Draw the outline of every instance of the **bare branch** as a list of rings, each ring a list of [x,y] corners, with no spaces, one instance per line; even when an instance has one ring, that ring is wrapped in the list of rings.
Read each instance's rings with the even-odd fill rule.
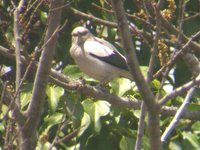
[[[88,18],[86,19],[90,20],[101,23],[101,24],[113,27],[117,27],[117,24],[113,22],[107,21],[96,17],[92,15],[89,15],[78,10],[74,8],[70,7],[71,8],[67,8],[67,12],[68,11],[74,15],[81,17]]]
[[[22,48],[20,41],[20,36],[19,29],[20,31],[19,20],[19,11],[17,7],[14,12],[14,35],[15,39],[16,55],[16,91],[19,91],[19,83],[20,85],[21,79],[21,68],[22,70],[21,54],[20,52]],[[16,103],[18,106],[19,108],[20,106],[20,92],[18,92],[17,96],[16,97]]]
[[[4,92],[2,93],[1,94],[1,101],[2,99],[1,103],[3,103],[7,105],[8,107],[9,105],[8,111],[11,110],[13,111],[13,117],[17,122],[19,125],[23,125],[25,121],[26,118],[25,117],[21,112],[19,108],[15,102],[13,97],[12,96],[6,89],[5,85],[3,85],[0,81],[0,91]],[[4,119],[6,118],[7,112],[3,118]]]
[[[150,60],[149,62],[147,81],[149,84],[151,81],[153,76],[154,66],[158,51],[158,43],[160,36],[160,21],[159,16],[157,11],[159,10],[157,9],[155,9],[156,17],[156,32],[154,38],[153,48],[152,48]],[[144,102],[142,102],[141,109],[140,119],[138,125],[137,136],[135,150],[140,150],[141,148],[143,133],[144,133],[145,123],[144,118],[145,120],[146,107]],[[157,5],[157,7],[161,7],[162,1],[159,1]]]
[[[75,90],[81,92],[86,95],[90,96],[96,99],[103,99],[107,101],[113,105],[113,106],[120,107],[132,108],[136,109],[140,109],[141,105],[141,102],[133,99],[127,98],[122,98],[108,92],[102,91],[91,86],[81,84],[81,82],[72,80],[63,74],[56,71],[57,70],[51,69],[50,76],[50,82],[69,90]],[[172,96],[170,93],[164,98],[163,96],[163,101],[165,98],[169,100],[169,99],[174,97],[181,93],[183,93],[195,85],[199,85],[200,83],[200,78],[195,81],[194,82],[192,86],[190,82],[184,85],[186,87],[183,87],[184,90],[180,92],[179,90],[181,89],[177,88],[180,93],[175,94],[176,92],[175,93],[176,90],[172,92]],[[1,55],[14,61],[16,59],[15,55],[12,51],[1,46],[0,47],[0,55]],[[193,112],[186,111],[182,116],[183,118],[187,118],[192,120],[196,120],[200,119],[199,111]],[[161,114],[166,115],[174,116],[176,112],[177,109],[174,107],[162,107],[161,112]],[[33,65],[32,68],[34,72],[37,68],[37,63],[33,61]],[[24,65],[27,65],[28,63],[22,55],[21,59]]]
[[[149,86],[146,82],[139,68],[139,64],[136,56],[136,52],[132,41],[127,19],[124,12],[123,5],[121,0],[113,0],[112,3],[113,9],[114,9],[118,24],[118,26],[121,36],[123,47],[125,51],[128,65],[131,73],[134,78],[134,79],[142,97],[147,107],[148,113],[148,118],[150,137],[150,141],[151,149],[152,149],[156,150],[161,148],[159,125],[159,110],[155,101],[155,98]]]
[[[142,144],[142,140],[144,133],[145,125],[145,121],[146,107],[144,102],[142,102],[141,107],[141,111],[140,118],[138,124],[137,137],[135,146],[135,150],[141,150]]]
[[[174,90],[170,93],[165,96],[161,99],[159,104],[161,108],[168,100],[169,100],[177,96],[182,94],[183,93],[187,91],[195,86],[200,84],[200,75],[198,76],[194,79],[195,80],[189,82],[178,88]]]
[[[32,99],[31,100],[28,108],[26,112],[28,119],[26,126],[21,129],[21,145],[22,149],[35,149],[36,139],[36,131],[38,124],[40,120],[40,116],[42,112],[43,106],[45,99],[45,94],[46,86],[48,82],[48,79],[49,73],[51,69],[51,65],[54,55],[55,48],[56,42],[57,37],[55,36],[57,31],[59,27],[61,16],[61,9],[55,10],[57,11],[52,11],[52,9],[62,6],[63,2],[64,1],[61,1],[51,0],[50,4],[50,8],[48,22],[48,26],[45,38],[45,43],[47,43],[44,48],[39,64],[36,75],[36,78],[34,83]],[[50,43],[48,40],[51,39]]]
[[[195,77],[196,76],[200,74],[200,62],[196,56],[190,53],[186,53],[182,55],[182,58],[185,62],[189,69],[192,73]]]
[[[161,137],[161,141],[164,142],[175,127],[178,121],[182,115],[185,109],[185,108],[189,102],[192,97],[195,90],[195,87],[191,88],[188,92],[186,97],[183,103],[177,111],[177,112],[173,119],[169,125],[166,129]]]

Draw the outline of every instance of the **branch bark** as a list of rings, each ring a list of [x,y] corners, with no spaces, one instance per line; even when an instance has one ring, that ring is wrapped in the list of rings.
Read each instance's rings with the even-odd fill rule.
[[[102,92],[95,88],[91,86],[87,85],[83,85],[78,81],[73,81],[69,78],[61,73],[60,73],[53,69],[51,69],[51,71],[49,75],[50,77],[50,82],[69,90],[73,90],[81,92],[96,99],[103,99],[107,101],[113,105],[113,106],[120,107],[132,108],[136,109],[140,109],[141,102],[139,101],[128,98],[122,98],[110,93],[106,92]],[[168,100],[188,91],[189,89],[195,85],[200,85],[200,77],[198,77],[193,81],[191,81],[173,91],[165,96],[162,100]],[[0,55],[9,59],[15,61],[16,57],[14,52],[8,49],[1,46],[0,47]],[[200,120],[200,118],[199,111],[189,112],[191,111],[185,111],[185,112],[182,117],[185,118],[193,120]],[[173,107],[162,107],[161,112],[162,115],[165,115],[174,116],[176,112],[177,108]],[[23,65],[28,65],[28,63],[25,58],[22,55],[21,58]],[[33,62],[32,69],[34,73],[37,68],[37,62]],[[8,105],[11,101],[7,99]],[[162,104],[160,101],[160,105],[162,105]]]
[[[60,7],[63,3],[63,1],[61,1],[51,0],[50,5],[50,9],[48,19],[48,26],[44,42],[45,42],[45,46],[42,53],[38,68],[36,74],[36,78],[34,84],[33,91],[33,95],[31,101],[27,110],[25,113],[27,117],[27,120],[25,125],[20,130],[20,138],[21,136],[20,144],[21,142],[20,147],[22,150],[26,150],[28,149],[30,150],[35,149],[37,137],[36,139],[36,133],[41,114],[43,109],[43,105],[45,101],[46,86],[48,82],[48,78],[51,68],[52,60],[53,60],[56,43],[57,37],[56,39],[56,34],[60,24],[61,14],[61,9],[57,9],[54,11],[53,9]]]
[[[15,90],[16,92],[16,105],[17,103],[18,107],[20,107],[20,91],[19,91],[21,79],[21,71],[22,67],[21,56],[21,52],[20,52],[22,48],[20,40],[20,32],[19,17],[20,9],[21,9],[23,0],[22,0],[19,5],[19,6],[15,8],[14,15],[14,30],[13,28],[15,40],[16,57],[16,80],[15,78],[16,86]],[[17,92],[18,90],[19,92]]]
[[[161,147],[160,135],[159,116],[159,109],[157,103],[155,102],[155,98],[149,86],[145,80],[143,76],[139,67],[139,64],[136,55],[136,51],[133,45],[130,32],[128,25],[128,21],[125,14],[122,2],[121,0],[113,0],[112,3],[113,9],[114,9],[118,25],[118,26],[121,36],[123,47],[125,51],[128,65],[130,71],[133,76],[137,86],[144,101],[147,107],[148,113],[148,122],[150,141],[151,149],[155,150],[159,150]]]
[[[177,123],[182,115],[186,107],[193,95],[196,88],[194,87],[192,88],[188,91],[188,92],[186,97],[183,103],[177,111],[177,112],[173,119],[169,125],[166,129],[161,137],[161,141],[164,142],[175,127]]]

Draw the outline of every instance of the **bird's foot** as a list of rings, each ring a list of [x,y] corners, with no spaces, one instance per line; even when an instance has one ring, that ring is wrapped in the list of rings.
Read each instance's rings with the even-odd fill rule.
[[[105,93],[105,92],[109,92],[108,91],[105,84],[98,83],[95,87],[99,90],[100,90]]]

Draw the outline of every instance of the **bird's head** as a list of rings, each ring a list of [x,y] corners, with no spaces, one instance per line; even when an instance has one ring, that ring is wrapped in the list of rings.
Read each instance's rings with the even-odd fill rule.
[[[89,30],[81,26],[80,26],[78,27],[77,27],[73,30],[71,34],[72,36],[72,42],[75,44],[81,45],[82,44],[88,39],[91,37],[92,37],[92,35]]]

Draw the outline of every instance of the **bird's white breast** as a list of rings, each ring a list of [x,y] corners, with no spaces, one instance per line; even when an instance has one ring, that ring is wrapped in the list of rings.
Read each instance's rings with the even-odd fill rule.
[[[117,68],[114,67],[90,55],[87,50],[83,49],[85,48],[76,47],[76,50],[70,51],[70,52],[76,63],[79,67],[81,71],[95,79],[100,81],[102,82],[106,82],[110,80],[115,77],[119,76]]]

